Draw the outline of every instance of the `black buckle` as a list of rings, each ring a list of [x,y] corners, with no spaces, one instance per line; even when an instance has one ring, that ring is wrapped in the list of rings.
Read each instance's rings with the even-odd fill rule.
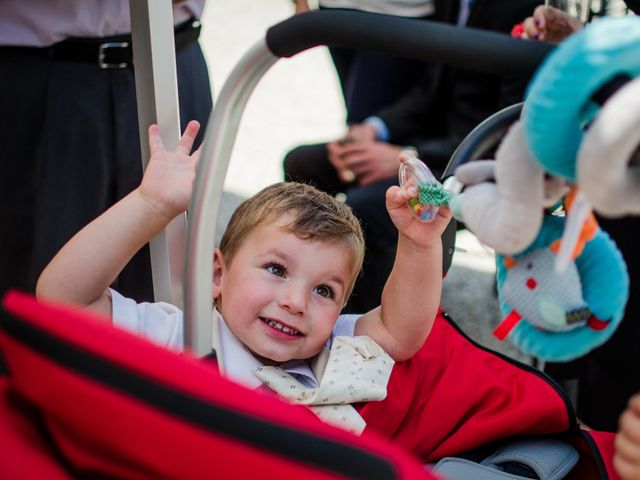
[[[102,69],[120,69],[128,67],[128,63],[124,62],[120,63],[111,63],[106,61],[107,51],[108,49],[119,48],[126,49],[130,47],[130,42],[107,42],[99,45],[98,52],[98,66]]]

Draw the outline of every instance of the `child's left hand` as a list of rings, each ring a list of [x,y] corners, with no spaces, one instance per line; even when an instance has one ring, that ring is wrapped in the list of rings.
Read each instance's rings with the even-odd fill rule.
[[[402,187],[396,186],[390,187],[386,193],[386,206],[390,216],[400,235],[404,236],[419,248],[429,248],[437,242],[441,242],[441,237],[452,216],[451,212],[448,208],[443,206],[439,207],[438,212],[435,219],[429,223],[421,222],[415,217],[407,203],[409,199],[418,197],[418,188],[414,185],[406,185]]]

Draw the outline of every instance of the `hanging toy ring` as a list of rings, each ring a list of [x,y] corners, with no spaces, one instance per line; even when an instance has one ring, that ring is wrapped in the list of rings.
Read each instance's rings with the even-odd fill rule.
[[[447,205],[450,197],[448,193],[436,179],[428,167],[411,152],[404,151],[402,154],[401,164],[399,170],[399,182],[402,187],[408,188],[415,186],[419,195],[409,199],[407,203],[411,211],[418,220],[425,223],[432,222],[436,218],[440,206]]]
[[[523,117],[526,141],[535,158],[552,174],[576,182],[576,157],[585,132],[585,128],[596,116],[600,107],[593,97],[610,82],[640,76],[640,19],[633,17],[604,18],[569,37],[547,58],[535,75],[529,87]]]

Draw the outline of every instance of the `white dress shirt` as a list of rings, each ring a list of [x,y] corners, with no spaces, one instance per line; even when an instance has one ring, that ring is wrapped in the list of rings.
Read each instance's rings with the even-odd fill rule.
[[[147,339],[160,346],[176,351],[181,351],[183,346],[183,312],[176,306],[163,302],[138,304],[134,300],[123,296],[114,290],[110,290],[112,301],[112,316],[114,325]],[[253,372],[263,364],[254,357],[230,330],[219,313],[213,309],[213,321],[218,321],[220,326],[220,340],[222,352],[215,353],[222,356],[227,377],[249,388],[257,388],[262,384]],[[279,365],[282,369],[294,376],[297,380],[307,387],[314,388],[319,385],[307,360],[292,360]],[[334,336],[353,336],[358,315],[340,315],[337,320],[331,337],[325,347],[330,349]]]

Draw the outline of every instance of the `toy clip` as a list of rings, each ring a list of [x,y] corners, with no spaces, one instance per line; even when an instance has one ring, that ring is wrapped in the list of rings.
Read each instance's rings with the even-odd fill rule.
[[[410,150],[406,150],[401,153],[401,164],[399,170],[399,181],[401,186],[415,186],[418,191],[418,197],[409,199],[408,206],[416,218],[420,221],[426,223],[432,222],[436,217],[440,206],[448,204],[451,198],[451,193],[442,186],[436,179],[430,170],[416,155],[415,151]]]

